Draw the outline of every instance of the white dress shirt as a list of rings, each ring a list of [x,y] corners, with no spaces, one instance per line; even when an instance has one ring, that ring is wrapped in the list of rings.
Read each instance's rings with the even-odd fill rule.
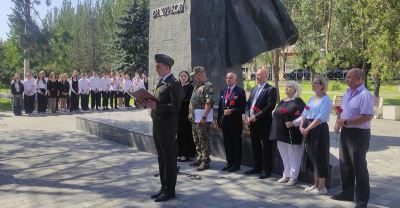
[[[25,79],[24,83],[23,81],[24,89],[24,94],[28,96],[31,96],[35,94],[36,92],[36,81],[33,79]]]
[[[79,79],[78,83],[79,93],[82,94],[89,94],[90,88],[90,83],[89,79],[81,77],[83,78]]]
[[[127,92],[130,91],[128,92],[132,91],[133,87],[132,85],[132,81],[129,79],[125,79],[123,83],[124,87],[124,92]]]
[[[89,82],[90,86],[90,90],[97,91],[95,90],[100,91],[101,89],[101,79],[97,76],[93,77],[92,77],[89,79],[90,83]]]
[[[111,82],[110,78],[103,77],[101,80],[101,91],[111,91]]]
[[[139,78],[141,77],[137,78],[139,77],[134,77],[132,80],[133,91],[139,90],[140,89],[144,89],[145,87],[142,79]]]

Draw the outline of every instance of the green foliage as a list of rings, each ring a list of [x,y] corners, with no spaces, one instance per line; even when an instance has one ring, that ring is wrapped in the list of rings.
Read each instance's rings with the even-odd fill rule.
[[[329,89],[332,90],[341,90],[342,88],[341,82],[337,80],[333,80],[329,81]]]
[[[256,82],[253,80],[247,80],[243,82],[244,88],[246,91],[249,91],[256,86]]]
[[[148,63],[148,46],[149,24],[149,6],[147,0],[143,1],[135,0],[128,8],[125,13],[117,22],[117,27],[116,38],[115,44],[118,51],[121,51],[116,58],[113,63],[114,68],[121,70],[135,70],[143,66],[147,67]]]
[[[95,69],[104,70],[117,70],[125,67],[132,68],[147,66],[148,58],[148,32],[149,10],[148,0],[87,0],[79,1],[76,7],[72,6],[71,0],[63,0],[62,5],[49,11],[46,16],[31,22],[29,29],[30,36],[26,38],[31,48],[31,70],[35,76],[40,70],[44,70],[47,74],[51,71],[58,73],[66,72],[70,75],[73,70],[88,71]],[[14,0],[13,14],[9,15],[10,32],[7,40],[0,43],[0,85],[7,86],[10,81],[10,77],[16,72],[23,72],[23,51],[19,46],[19,34],[24,32],[25,19],[23,11],[24,0]],[[47,2],[43,0],[35,3]],[[32,9],[32,16],[36,15]]]

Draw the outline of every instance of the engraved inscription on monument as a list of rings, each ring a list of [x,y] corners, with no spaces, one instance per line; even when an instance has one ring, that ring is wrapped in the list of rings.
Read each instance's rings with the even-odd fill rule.
[[[162,16],[166,16],[170,15],[183,13],[185,9],[184,8],[184,2],[179,3],[174,5],[167,6],[160,8],[154,9],[152,12],[153,18],[157,18]]]

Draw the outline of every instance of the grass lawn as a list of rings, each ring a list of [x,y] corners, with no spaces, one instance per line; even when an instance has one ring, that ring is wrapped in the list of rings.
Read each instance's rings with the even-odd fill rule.
[[[11,99],[5,98],[0,98],[0,111],[8,111],[12,110],[12,106]],[[7,88],[0,88],[0,93],[3,94],[10,94],[10,90]]]

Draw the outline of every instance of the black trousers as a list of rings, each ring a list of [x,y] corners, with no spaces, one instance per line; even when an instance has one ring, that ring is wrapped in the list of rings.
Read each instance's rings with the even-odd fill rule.
[[[111,108],[117,107],[117,99],[118,91],[111,91],[110,96],[110,104]]]
[[[242,159],[242,127],[235,125],[223,125],[222,130],[223,134],[224,144],[226,156],[227,165],[233,167],[240,167]]]
[[[330,145],[329,138],[330,140],[329,134],[329,130],[328,123],[324,122],[309,131],[306,141],[308,146],[308,155],[313,165],[315,175],[320,178],[329,178],[329,149]],[[312,123],[311,119],[308,124]]]
[[[259,170],[263,170],[267,173],[272,173],[273,159],[273,153],[275,142],[270,140],[269,141],[269,136],[270,128],[271,124],[267,124],[265,122],[252,124],[250,126],[251,141],[253,154],[254,164],[254,169]]]
[[[79,110],[79,95],[76,94],[72,92],[70,98],[70,109],[71,113],[73,111]]]
[[[35,93],[34,95],[28,96],[29,95],[24,95],[24,107],[25,113],[33,113],[34,109],[35,97]]]
[[[159,169],[160,175],[160,179],[162,187],[165,188],[167,192],[175,192],[175,188],[177,177],[177,163],[176,138],[178,122],[177,118],[164,121],[153,121],[153,137],[158,156]]]
[[[92,90],[91,92],[90,90],[91,102],[91,108],[92,110],[96,108],[96,109],[100,109],[98,108],[102,105],[100,104],[101,98],[101,93],[99,92],[96,93],[96,92]]]
[[[124,95],[125,108],[126,107],[130,107],[130,103],[129,105],[130,99],[130,95],[129,94],[125,92]]]
[[[355,191],[355,198],[357,203],[360,202],[368,203],[369,199],[370,191],[369,174],[367,166],[366,155],[368,151],[369,147],[370,135],[370,129],[366,129],[350,128],[343,127],[341,131],[340,147],[339,151],[340,165],[342,185],[342,189],[344,194],[350,196],[354,196]]]
[[[110,95],[110,91],[102,91],[102,104],[103,108],[108,108],[108,104]]]
[[[86,111],[90,108],[88,106],[89,100],[89,95],[87,94],[80,94],[81,96],[81,106],[82,110]]]
[[[194,157],[195,157],[196,152],[196,148],[194,142],[192,132],[192,127],[191,123],[187,117],[185,118],[180,117],[179,120],[178,124],[177,141],[177,156]]]
[[[47,96],[43,95],[39,93],[37,94],[38,102],[38,113],[44,113],[46,112],[47,104]]]

